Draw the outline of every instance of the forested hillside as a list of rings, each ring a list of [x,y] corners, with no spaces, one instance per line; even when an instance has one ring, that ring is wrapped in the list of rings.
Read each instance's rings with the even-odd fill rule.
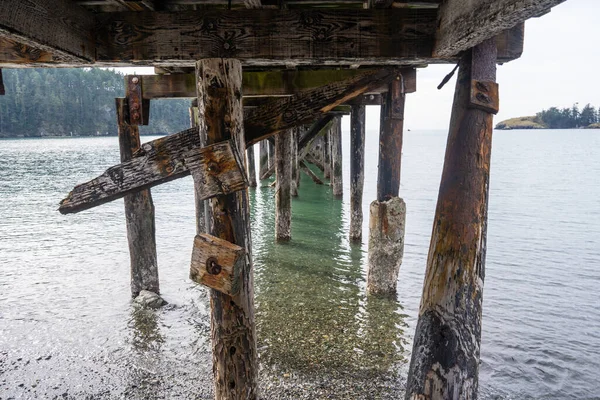
[[[0,137],[79,136],[108,135],[117,135],[115,108],[115,97],[124,97],[124,78],[122,74],[110,70],[96,69],[2,69],[6,94],[0,97]],[[173,133],[189,127],[189,99],[155,100],[151,101],[150,126],[141,127],[142,134],[163,133]]]

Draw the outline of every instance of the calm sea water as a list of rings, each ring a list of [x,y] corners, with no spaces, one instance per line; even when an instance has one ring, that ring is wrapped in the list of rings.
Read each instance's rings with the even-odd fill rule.
[[[194,230],[193,189],[190,177],[153,188],[157,222],[157,237],[162,293],[170,304],[158,312],[138,312],[130,305],[127,245],[122,200],[77,215],[63,216],[56,211],[58,203],[76,183],[90,179],[118,161],[117,138],[0,140],[0,398],[143,398],[154,392],[157,398],[210,398],[210,349],[206,291],[187,280]],[[600,399],[600,135],[597,131],[568,130],[495,132],[490,195],[487,267],[485,284],[480,396],[485,399]],[[408,206],[405,256],[398,283],[397,302],[365,297],[366,244],[352,247],[348,242],[349,214],[349,141],[344,142],[345,199],[335,201],[328,186],[317,186],[303,175],[298,199],[293,202],[293,241],[286,245],[274,244],[274,191],[266,185],[250,191],[260,360],[269,377],[328,372],[334,375],[388,377],[400,382],[405,378],[414,333],[445,146],[446,132],[416,131],[405,133],[401,194]],[[376,194],[377,132],[368,132],[364,213]],[[395,398],[384,390],[361,398]],[[263,391],[268,394],[273,383],[262,381]],[[341,398],[358,398],[351,394],[338,390]],[[367,217],[363,236],[367,237]]]

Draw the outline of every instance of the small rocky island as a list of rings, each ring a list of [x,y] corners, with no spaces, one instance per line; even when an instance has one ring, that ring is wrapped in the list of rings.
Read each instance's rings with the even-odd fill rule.
[[[539,112],[534,116],[526,116],[509,119],[499,122],[494,129],[502,130],[523,129],[574,129],[578,128],[593,129],[600,129],[600,107],[598,110],[588,103],[580,112],[577,103],[570,108],[566,108],[560,109],[556,107],[551,107],[550,109]]]

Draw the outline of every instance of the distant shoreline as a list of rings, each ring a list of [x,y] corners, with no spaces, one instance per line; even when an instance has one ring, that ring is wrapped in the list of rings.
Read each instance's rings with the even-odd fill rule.
[[[557,128],[550,128],[540,121],[538,117],[534,116],[527,116],[523,117],[519,117],[505,120],[498,123],[495,128],[497,130],[535,130],[542,129],[546,130],[551,129],[559,129]],[[564,128],[567,129],[600,129],[600,123],[594,123],[589,125],[575,128]]]

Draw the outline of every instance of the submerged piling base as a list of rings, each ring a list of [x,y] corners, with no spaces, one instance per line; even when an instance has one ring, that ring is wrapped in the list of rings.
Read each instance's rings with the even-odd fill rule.
[[[370,206],[369,240],[368,251],[369,256],[367,278],[367,291],[371,294],[392,294],[396,292],[396,285],[403,256],[405,227],[406,207],[404,200],[398,197],[394,197],[387,201],[381,202],[377,200],[373,201]]]

